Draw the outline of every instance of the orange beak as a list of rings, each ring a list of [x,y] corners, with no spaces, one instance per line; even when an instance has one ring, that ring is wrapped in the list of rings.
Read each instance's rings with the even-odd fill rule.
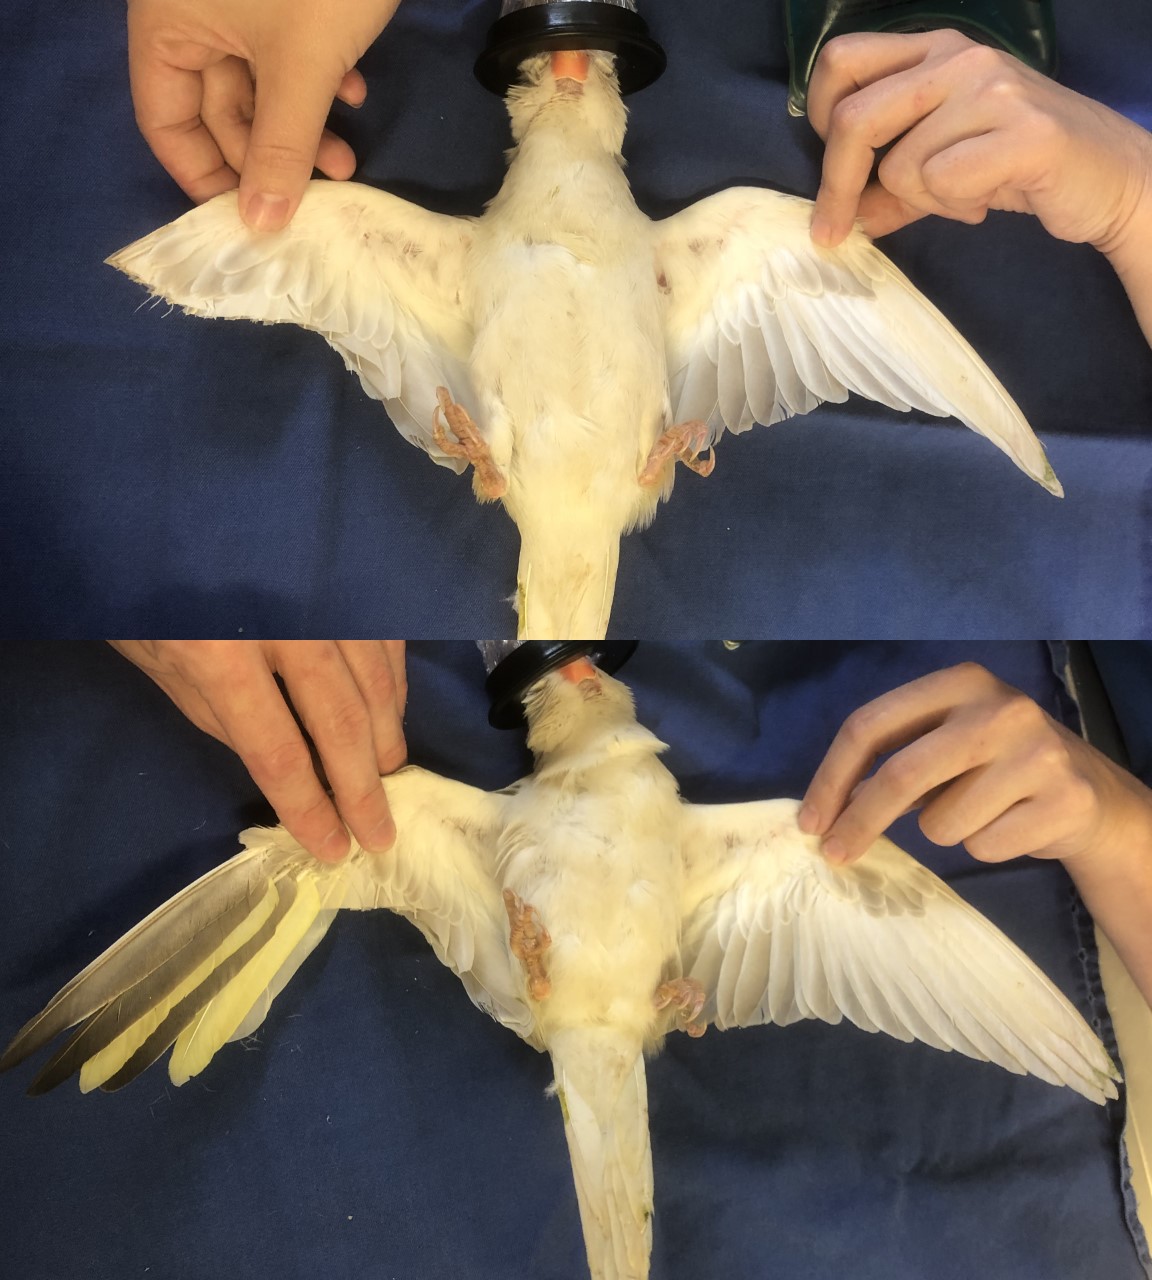
[[[598,679],[599,673],[593,663],[587,657],[581,657],[559,668],[559,674],[565,679],[576,684],[588,679]]]
[[[589,69],[589,54],[585,51],[556,51],[551,56],[551,63],[553,75],[557,79],[569,79],[582,83],[586,81]]]

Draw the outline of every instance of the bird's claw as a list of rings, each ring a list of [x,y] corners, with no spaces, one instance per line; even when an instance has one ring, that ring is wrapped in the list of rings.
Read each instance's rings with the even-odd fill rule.
[[[657,1010],[670,1010],[681,1029],[694,1038],[702,1036],[707,1026],[697,1020],[703,1008],[706,997],[703,985],[697,980],[690,978],[679,978],[662,983],[655,991],[653,999]]]
[[[659,483],[668,460],[680,460],[691,470],[702,476],[710,475],[715,467],[715,448],[709,448],[707,458],[700,457],[711,434],[711,430],[707,423],[700,421],[693,421],[668,428],[653,447],[639,477],[639,483],[643,486]]]
[[[551,988],[545,965],[546,953],[551,944],[551,938],[543,924],[535,907],[527,904],[510,889],[504,889],[503,898],[510,924],[510,950],[523,964],[527,973],[529,992],[534,1000],[541,1001],[549,996]]]
[[[438,405],[434,413],[433,438],[441,451],[451,457],[466,459],[474,468],[480,496],[489,500],[494,500],[504,496],[507,490],[507,480],[494,461],[488,446],[475,423],[465,409],[453,400],[447,388],[437,387]],[[450,439],[441,420],[442,413],[456,440]]]

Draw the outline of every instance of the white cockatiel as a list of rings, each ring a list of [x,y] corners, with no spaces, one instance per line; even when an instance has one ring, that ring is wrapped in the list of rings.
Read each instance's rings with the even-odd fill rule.
[[[657,223],[638,210],[622,168],[625,116],[611,54],[544,53],[529,59],[507,100],[515,143],[503,187],[481,218],[443,216],[362,184],[313,181],[290,227],[272,235],[246,230],[233,193],[224,194],[116,254],[109,261],[165,299],[196,315],[294,323],[322,333],[409,440],[458,472],[472,463],[477,497],[502,501],[522,534],[516,602],[521,638],[601,638],[607,629],[622,533],[647,525],[670,490],[677,458],[707,474],[715,457],[699,457],[723,433],[775,422],[857,392],[896,409],[954,416],[987,437],[1051,493],[1062,492],[1042,448],[1013,400],[963,338],[860,231],[835,250],[817,248],[809,237],[811,202],[764,189],[736,188],[709,197]]]
[[[1116,1072],[1100,1042],[1061,993],[1006,937],[934,875],[884,838],[852,867],[832,867],[796,824],[797,803],[787,800],[721,805],[686,805],[659,757],[664,745],[636,722],[629,690],[581,659],[534,684],[525,699],[535,770],[507,790],[490,793],[411,767],[383,780],[399,831],[393,851],[383,856],[354,851],[340,864],[320,864],[280,828],[245,831],[246,850],[168,901],[70,983],[15,1038],[0,1063],[10,1068],[70,1025],[82,1026],[33,1081],[32,1092],[44,1092],[80,1069],[81,1089],[121,1087],[172,1046],[169,1074],[176,1085],[201,1072],[225,1042],[249,1036],[340,909],[387,908],[413,921],[481,1008],[552,1058],[593,1280],[642,1280],[648,1276],[653,1202],[644,1059],[667,1033],[819,1018],[928,1043],[1072,1088],[1097,1103],[1115,1095]]]

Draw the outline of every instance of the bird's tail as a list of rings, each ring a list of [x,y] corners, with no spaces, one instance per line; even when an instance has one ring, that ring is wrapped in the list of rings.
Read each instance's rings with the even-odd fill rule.
[[[537,534],[522,526],[517,585],[518,639],[602,639],[606,634],[617,577],[620,538],[618,532],[606,534],[601,530],[574,530],[546,529]]]
[[[574,1028],[553,1034],[550,1043],[557,1093],[561,1105],[592,1280],[647,1280],[652,1239],[653,1184],[644,1057],[639,1040],[615,1028]]]

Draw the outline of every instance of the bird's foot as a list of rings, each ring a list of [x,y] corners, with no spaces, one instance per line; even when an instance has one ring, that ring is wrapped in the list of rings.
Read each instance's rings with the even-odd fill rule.
[[[545,966],[546,953],[551,944],[551,938],[534,907],[526,903],[510,889],[504,889],[503,897],[510,924],[510,950],[524,965],[528,979],[529,992],[534,1000],[541,1001],[550,995],[550,983]]]
[[[503,497],[507,490],[507,480],[494,461],[488,446],[477,426],[463,407],[454,402],[447,388],[437,387],[438,406],[434,413],[433,436],[438,447],[450,457],[465,458],[475,469],[478,485],[484,497],[491,500]],[[441,420],[442,413],[456,440],[450,439]]]
[[[657,1010],[670,1010],[681,1029],[694,1038],[702,1036],[706,1029],[705,1024],[697,1021],[706,999],[704,988],[698,980],[687,978],[679,978],[662,983],[655,991],[654,1003]]]
[[[712,430],[706,422],[693,421],[674,426],[666,430],[653,447],[639,477],[639,483],[643,486],[657,484],[661,479],[667,462],[671,459],[680,461],[701,476],[711,475],[715,465],[715,449],[711,448],[706,459],[700,457]]]

